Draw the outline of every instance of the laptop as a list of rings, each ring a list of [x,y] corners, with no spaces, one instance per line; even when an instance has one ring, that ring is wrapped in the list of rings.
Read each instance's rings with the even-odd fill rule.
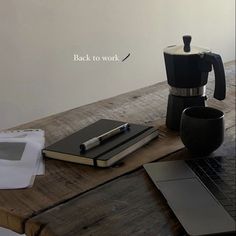
[[[208,158],[185,160],[169,161],[145,164],[144,167],[150,177],[156,186],[161,192],[167,201],[168,204],[186,231],[190,235],[206,235],[231,233],[235,235],[236,227],[236,206],[235,161],[235,157],[216,157],[212,158]]]

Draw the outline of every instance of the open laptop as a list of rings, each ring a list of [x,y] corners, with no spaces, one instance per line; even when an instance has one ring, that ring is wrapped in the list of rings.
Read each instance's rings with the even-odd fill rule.
[[[235,167],[235,157],[216,157],[212,158],[193,159],[184,161],[183,160],[161,162],[145,164],[144,167],[151,179],[167,200],[168,204],[186,231],[190,235],[207,235],[224,233],[231,233],[235,235],[236,225],[236,204]]]

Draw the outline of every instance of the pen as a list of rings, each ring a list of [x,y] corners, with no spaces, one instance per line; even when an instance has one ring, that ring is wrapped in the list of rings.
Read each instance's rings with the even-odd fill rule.
[[[127,123],[123,124],[101,135],[90,139],[80,145],[81,152],[88,151],[88,150],[100,145],[103,141],[109,139],[109,138],[115,136],[113,135],[119,134],[129,129],[129,125],[130,124]]]

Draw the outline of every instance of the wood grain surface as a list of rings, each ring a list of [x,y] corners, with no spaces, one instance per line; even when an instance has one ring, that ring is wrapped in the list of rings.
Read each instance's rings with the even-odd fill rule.
[[[14,129],[37,128],[45,129],[46,135],[46,146],[88,125],[101,118],[108,118],[137,123],[154,124],[158,126],[162,125],[160,133],[160,138],[151,142],[129,156],[115,166],[107,169],[102,169],[54,160],[46,159],[46,175],[36,177],[33,188],[21,190],[0,190],[0,225],[13,230],[19,233],[23,233],[25,223],[29,218],[76,196],[108,181],[137,168],[144,163],[155,160],[183,147],[176,133],[169,132],[163,125],[166,107],[166,98],[168,91],[166,83],[162,83],[158,86],[150,87],[137,91],[126,94],[110,99],[85,106],[55,115],[17,127]]]
[[[47,211],[33,218],[26,223],[26,235],[53,236],[51,235],[62,236],[125,236],[133,235],[137,236],[142,235],[154,236],[159,235],[183,235],[185,232],[165,201],[162,195],[157,189],[149,178],[143,168],[128,174],[123,176],[106,184],[79,196],[70,201]],[[210,156],[235,156],[235,125],[226,130],[225,140],[223,145]],[[192,158],[185,148],[180,151],[168,156],[169,160]]]
[[[148,181],[139,176],[138,182],[135,178],[141,170],[135,171],[143,164],[164,157],[181,149],[183,146],[177,134],[166,129],[164,125],[167,102],[168,88],[167,83],[163,82],[158,84],[112,98],[81,107],[42,119],[16,127],[16,129],[33,128],[40,128],[46,131],[46,146],[61,139],[101,118],[107,118],[143,124],[155,125],[159,127],[160,131],[160,138],[149,143],[132,154],[128,156],[115,166],[106,169],[102,169],[54,160],[46,160],[46,175],[37,177],[33,187],[29,189],[19,190],[0,190],[0,225],[20,233],[24,233],[26,224],[27,235],[46,235],[53,235],[57,231],[47,229],[48,222],[39,218],[30,219],[35,216],[40,217],[55,207],[57,210],[66,203],[70,204],[71,200],[76,201],[78,197],[83,197],[106,183],[110,185],[114,182],[113,192],[119,187],[120,179],[128,177],[127,173],[131,173],[137,186],[142,183],[143,188],[146,189],[145,184]],[[234,126],[235,88],[235,70],[234,63],[230,63],[226,65],[227,86],[227,98],[221,102],[214,99],[209,99],[208,104],[224,111],[226,118],[226,127],[229,129]],[[67,219],[58,217],[58,222],[65,225],[65,234],[57,234],[60,235],[74,235],[69,233],[71,227],[66,228],[71,219]],[[161,224],[158,226],[167,228],[171,231],[175,227],[179,228],[175,220],[169,219],[172,223]],[[214,82],[210,78],[207,91],[208,96],[212,97],[214,86]],[[146,190],[143,194],[147,197],[153,196],[152,189],[149,184],[150,194],[146,196]],[[82,223],[77,223],[77,218],[72,218],[75,219],[75,227]],[[86,219],[78,217],[78,221]],[[130,198],[123,201],[132,201]],[[157,218],[156,223],[161,223]],[[88,207],[86,211],[92,211]],[[154,200],[151,204],[156,204]],[[163,208],[162,203],[159,208]],[[169,229],[169,224],[173,226]]]

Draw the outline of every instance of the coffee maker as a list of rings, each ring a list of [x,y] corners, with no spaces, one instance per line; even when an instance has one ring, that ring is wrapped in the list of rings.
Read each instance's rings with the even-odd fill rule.
[[[164,49],[164,55],[166,70],[168,84],[170,85],[168,101],[166,121],[166,126],[171,129],[175,130],[179,130],[180,121],[182,112],[185,108],[193,106],[205,106],[206,95],[205,94],[205,89],[208,78],[208,74],[212,69],[212,65],[214,70],[215,80],[214,98],[222,101],[225,97],[226,89],[225,78],[225,74],[221,56],[217,54],[210,52],[210,50],[198,47],[194,47],[190,45],[192,36],[186,35],[183,38],[184,45],[180,46],[170,46]]]

